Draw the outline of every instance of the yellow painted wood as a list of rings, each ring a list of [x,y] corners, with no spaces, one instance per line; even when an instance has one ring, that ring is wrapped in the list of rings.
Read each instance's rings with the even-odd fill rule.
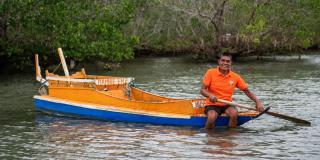
[[[190,100],[178,100],[170,102],[150,102],[131,100],[127,98],[121,97],[116,97],[120,95],[114,92],[109,94],[108,95],[108,91],[96,91],[95,89],[89,88],[65,87],[49,87],[49,96],[71,100],[84,102],[97,104],[104,105],[108,105],[123,108],[138,110],[149,111],[163,113],[191,115],[193,114],[192,104]]]
[[[94,84],[75,82],[77,83],[62,81],[49,81],[49,96],[53,97],[58,98],[86,103],[91,103],[116,107],[119,107],[119,109],[139,110],[147,112],[155,112],[169,114],[189,115],[204,116],[204,107],[193,107],[192,103],[198,101],[204,101],[200,99],[193,100],[169,98],[156,95],[149,93],[133,87],[131,89],[131,98],[129,99],[125,89],[124,85],[119,85],[105,86],[110,90],[98,90],[99,86],[94,86]],[[239,113],[239,115],[256,116],[259,112],[246,112],[244,113]]]
[[[61,48],[58,48],[58,53],[60,58],[61,64],[62,64],[65,75],[65,76],[69,77],[69,72],[65,61],[65,57],[64,56]]]
[[[60,98],[58,98],[46,95],[42,95],[40,96],[34,96],[34,98],[39,99],[45,100],[49,100],[55,102],[60,102],[68,104],[75,105],[81,107],[85,107],[97,109],[114,111],[126,113],[139,114],[150,115],[163,117],[182,118],[186,119],[190,119],[191,117],[190,115],[186,115],[167,113],[163,113],[151,111],[136,110],[128,108],[122,108],[111,106],[102,105],[98,104],[84,102],[78,101],[69,100]]]
[[[86,78],[85,72],[81,71],[80,71],[78,72],[77,72],[71,75],[70,78],[77,78],[81,79],[82,77],[82,79]]]
[[[41,72],[39,64],[38,54],[35,54],[35,63],[36,75],[36,79],[39,80],[42,78],[41,73]]]
[[[174,101],[179,99],[170,98],[157,95],[156,95],[146,92],[134,87],[131,87],[131,91],[133,98],[139,101],[152,102],[169,102]]]

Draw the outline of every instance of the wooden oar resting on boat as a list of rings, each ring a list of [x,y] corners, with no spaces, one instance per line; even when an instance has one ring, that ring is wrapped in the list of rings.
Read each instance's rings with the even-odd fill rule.
[[[148,123],[168,125],[191,126],[204,127],[207,118],[204,113],[204,99],[176,99],[152,94],[141,90],[130,85],[134,79],[130,77],[119,77],[105,76],[87,75],[84,69],[70,75],[61,49],[58,49],[65,76],[61,76],[45,71],[46,76],[42,79],[38,59],[36,54],[36,72],[37,80],[41,81],[47,85],[48,92],[41,92],[42,94],[34,96],[34,102],[37,110],[49,113],[69,115],[96,119],[105,120],[131,122]],[[258,111],[247,111],[239,113],[238,120],[238,125],[241,125],[259,116]],[[216,126],[227,126],[229,119],[228,115],[222,114],[216,121]]]

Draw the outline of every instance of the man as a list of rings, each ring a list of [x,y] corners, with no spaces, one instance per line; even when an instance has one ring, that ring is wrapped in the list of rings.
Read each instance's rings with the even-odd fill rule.
[[[235,87],[239,88],[242,91],[252,100],[256,103],[256,109],[260,112],[265,111],[261,103],[254,94],[250,92],[244,80],[237,74],[231,71],[232,58],[231,54],[225,53],[221,55],[218,61],[218,68],[209,69],[206,73],[202,82],[202,87],[200,91],[201,94],[206,97],[205,106],[205,113],[207,116],[207,121],[205,127],[207,129],[212,129],[215,125],[215,121],[220,114],[225,113],[230,117],[229,123],[229,127],[237,127],[237,121],[238,113],[237,109],[233,106],[227,105],[223,103],[216,101],[219,99],[223,99],[228,101],[232,101],[232,96]]]

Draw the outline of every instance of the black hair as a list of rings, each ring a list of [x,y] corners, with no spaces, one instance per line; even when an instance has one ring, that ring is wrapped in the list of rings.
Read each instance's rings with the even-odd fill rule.
[[[219,59],[223,56],[227,56],[230,57],[231,61],[232,59],[232,55],[231,54],[227,52],[222,52],[224,53],[221,53],[218,59]]]

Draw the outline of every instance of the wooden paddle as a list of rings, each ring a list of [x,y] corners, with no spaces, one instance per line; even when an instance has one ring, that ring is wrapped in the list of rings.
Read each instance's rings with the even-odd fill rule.
[[[311,122],[297,118],[281,114],[273,112],[267,111],[266,112],[266,113],[272,116],[287,120],[293,122],[301,124],[308,125],[310,126],[311,124]],[[218,102],[220,102],[233,106],[250,110],[256,110],[256,109],[246,105],[240,104],[233,102],[227,101],[222,99],[218,99]]]

